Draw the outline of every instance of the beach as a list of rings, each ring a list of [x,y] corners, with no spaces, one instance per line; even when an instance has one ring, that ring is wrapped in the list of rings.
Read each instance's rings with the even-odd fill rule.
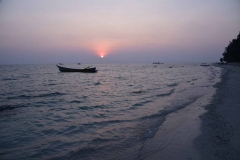
[[[216,85],[217,89],[217,92],[212,103],[206,107],[207,111],[201,118],[202,122],[202,126],[201,128],[202,134],[196,139],[195,143],[203,159],[231,159],[235,160],[240,159],[240,103],[239,105],[240,99],[239,100],[240,90],[240,82],[239,84],[240,76],[240,66],[231,65],[227,65],[223,67],[222,82]]]
[[[240,159],[240,111],[239,99],[240,91],[240,70],[239,66],[231,65],[223,65],[222,68],[221,82],[217,83],[212,91],[198,99],[194,103],[190,104],[184,108],[168,115],[156,134],[153,138],[146,141],[143,149],[147,154],[142,155],[141,159],[163,159],[167,160],[180,159],[212,159],[210,160],[229,159],[234,160]]]

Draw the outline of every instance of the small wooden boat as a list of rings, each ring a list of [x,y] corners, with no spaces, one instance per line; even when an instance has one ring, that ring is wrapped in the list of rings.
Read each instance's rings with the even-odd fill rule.
[[[78,69],[68,68],[57,65],[56,65],[61,72],[77,72],[92,73],[96,73],[97,72],[96,67],[92,67],[91,69],[91,67],[87,67],[83,69]]]

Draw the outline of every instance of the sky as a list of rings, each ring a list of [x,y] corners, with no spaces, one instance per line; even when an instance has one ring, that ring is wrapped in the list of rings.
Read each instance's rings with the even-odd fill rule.
[[[108,63],[147,63],[158,62],[172,63],[177,62],[182,63],[186,62],[190,63],[194,62],[214,62],[219,61],[225,48],[233,38],[236,38],[240,30],[240,0],[67,0],[0,0],[0,64],[45,64],[68,63],[93,63],[97,64]]]

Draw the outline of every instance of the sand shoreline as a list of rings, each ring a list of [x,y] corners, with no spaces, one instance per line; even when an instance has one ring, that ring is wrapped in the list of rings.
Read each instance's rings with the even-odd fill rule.
[[[215,160],[224,159],[229,159],[234,160],[240,159],[240,95],[240,66],[227,65],[223,67],[222,81],[215,86],[217,90],[213,100],[211,104],[205,107],[207,111],[201,118],[202,122],[201,131],[201,135],[194,141],[200,154],[202,159],[217,159]]]
[[[152,160],[152,159],[156,160],[161,159],[168,160],[191,159],[200,159],[200,156],[194,143],[193,143],[197,136],[201,134],[200,127],[201,121],[199,117],[200,116],[207,111],[201,105],[207,105],[203,103],[209,103],[210,99],[213,95],[213,92],[199,98],[195,101],[189,105],[184,108],[170,114],[166,116],[166,120],[164,122],[159,128],[158,132],[156,134],[153,138],[146,141],[142,150],[143,156],[140,157],[140,159],[148,159]]]
[[[160,126],[158,131],[154,137],[146,141],[142,150],[143,155],[138,158],[141,159],[163,159],[167,160],[182,159],[192,159],[196,160],[201,159],[235,159],[240,159],[240,82],[240,66],[235,66],[228,65],[224,66],[220,66],[223,68],[222,73],[221,81],[214,86],[215,88],[208,94],[201,97],[193,103],[177,112],[169,114],[163,124]]]

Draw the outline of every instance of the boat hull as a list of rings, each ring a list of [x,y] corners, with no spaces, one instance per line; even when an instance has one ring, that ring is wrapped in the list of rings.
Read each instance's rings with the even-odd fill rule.
[[[95,67],[93,68],[78,69],[66,68],[67,67],[58,66],[57,64],[57,66],[59,70],[59,71],[64,72],[76,72],[91,73],[96,73],[97,71]]]

